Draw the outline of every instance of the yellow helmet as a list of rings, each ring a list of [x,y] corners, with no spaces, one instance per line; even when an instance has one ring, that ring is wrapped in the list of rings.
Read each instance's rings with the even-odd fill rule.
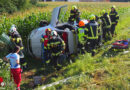
[[[106,10],[102,10],[101,13],[102,15],[106,13]]]
[[[78,6],[74,5],[72,6],[72,10],[77,9],[77,7]]]
[[[112,8],[116,9],[116,6],[114,5],[110,8]]]
[[[96,18],[94,14],[92,14],[89,16],[89,20],[95,20]]]

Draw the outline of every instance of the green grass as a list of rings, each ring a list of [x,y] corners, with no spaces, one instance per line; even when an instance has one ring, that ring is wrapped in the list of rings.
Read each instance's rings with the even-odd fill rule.
[[[38,75],[42,75],[46,80],[45,84],[46,84],[66,78],[75,75],[83,74],[83,76],[78,79],[76,79],[72,80],[65,84],[61,84],[50,88],[53,89],[61,89],[65,90],[82,89],[88,88],[86,89],[94,89],[99,88],[100,90],[104,89],[109,88],[119,89],[121,86],[121,89],[127,89],[128,83],[130,79],[129,80],[128,74],[128,70],[130,54],[122,55],[121,51],[117,53],[110,51],[109,52],[109,47],[103,48],[105,47],[101,48],[100,48],[95,57],[91,57],[90,53],[86,53],[85,56],[79,55],[76,57],[74,57],[73,63],[63,67],[60,71],[56,71],[55,69],[48,67],[43,66],[42,62],[41,60],[37,60],[26,55],[26,59],[29,65],[29,67],[24,74],[27,73],[34,73],[25,78],[29,80],[23,80],[21,86],[22,90],[27,90],[28,86],[28,84],[32,79],[32,77]],[[2,16],[0,20],[1,24],[0,25],[0,32],[7,31],[9,30],[11,24],[13,23],[17,25],[18,29],[18,30],[22,36],[22,37],[25,41],[28,35],[33,29],[38,27],[39,23],[40,20],[44,19],[50,21],[51,16],[50,9],[52,10],[52,8],[58,6],[56,5],[61,5],[66,4],[64,3],[46,3],[49,5],[44,9],[48,10],[48,12],[40,11],[36,13],[32,13],[28,15],[22,16],[15,17],[15,14],[12,18],[7,16]],[[116,29],[117,29],[117,37],[114,38],[106,43],[104,44],[106,45],[110,44],[116,40],[121,39],[130,38],[129,35],[130,31],[128,28],[130,24],[130,11],[128,12],[129,3],[114,3],[115,4],[117,5],[117,9],[120,15],[120,21]],[[89,14],[93,13],[98,15],[101,10],[106,8],[108,12],[110,10],[109,9],[113,3],[99,3],[96,6],[95,3],[66,3],[67,4],[69,5],[69,9],[71,5],[76,4],[82,12],[81,17],[84,18],[88,18]],[[64,20],[66,21],[69,14],[69,10],[66,16]],[[96,76],[99,74],[99,77]],[[99,80],[96,79],[100,78],[99,79]],[[26,13],[29,11],[25,12]],[[0,56],[1,57],[4,55]]]
[[[85,56],[79,55],[79,58],[74,63],[63,68],[63,73],[57,75],[57,78],[52,78],[52,81],[57,81],[71,76],[83,74],[84,76],[77,79],[74,79],[69,81],[65,84],[62,84],[47,88],[47,90],[55,90],[59,89],[66,90],[80,90],[84,89],[93,90],[105,90],[109,89],[124,90],[128,90],[130,87],[129,88],[130,79],[129,75],[130,57],[130,52],[126,54],[123,54],[123,52],[115,52],[110,50],[109,51],[110,47],[105,47],[107,48],[100,48],[100,52],[94,57],[91,57],[90,54],[86,53]],[[129,34],[130,34],[130,12],[128,9],[128,12],[126,12],[120,15],[120,19],[119,24],[118,24],[116,29],[117,31],[117,36],[115,37],[110,41],[106,43],[106,45],[110,44],[116,40],[121,39],[126,39],[130,38]],[[130,50],[130,49],[128,50],[129,52]]]

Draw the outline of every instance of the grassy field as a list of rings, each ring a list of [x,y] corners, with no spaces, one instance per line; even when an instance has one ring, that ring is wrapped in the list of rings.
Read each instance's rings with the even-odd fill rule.
[[[126,54],[123,54],[123,52],[117,52],[111,51],[109,46],[105,48],[100,48],[100,50],[95,57],[91,57],[90,54],[86,53],[85,56],[80,55],[79,54],[80,58],[78,58],[76,62],[64,68],[64,72],[60,74],[57,75],[57,78],[55,78],[55,77],[50,80],[55,81],[56,81],[64,78],[76,75],[83,75],[83,76],[77,79],[75,79],[71,80],[66,83],[62,83],[53,87],[49,88],[46,89],[49,90],[53,89],[71,90],[110,90],[129,90],[130,86],[129,87],[130,79],[129,73],[130,61],[130,52]],[[121,39],[125,39],[130,38],[130,17],[129,18],[130,12],[128,12],[123,14],[120,17],[120,21],[117,27],[118,33],[117,37],[113,38],[113,40],[108,43],[110,43],[116,40]],[[130,49],[128,50],[129,52],[130,50]]]
[[[52,68],[48,67],[44,67],[40,60],[38,61],[32,58],[27,56],[26,58],[29,65],[29,67],[27,71],[22,74],[23,81],[21,86],[22,90],[33,90],[30,88],[26,88],[30,86],[28,84],[31,80],[32,82],[32,77],[37,75],[41,75],[43,76],[45,81],[44,84],[46,84],[63,79],[70,76],[83,74],[83,76],[78,79],[76,79],[72,80],[65,84],[61,84],[47,89],[52,90],[60,89],[67,90],[73,90],[75,89],[82,90],[86,89],[91,90],[104,90],[109,89],[128,90],[130,87],[129,88],[130,79],[129,75],[130,57],[130,53],[124,54],[121,52],[117,52],[109,51],[110,47],[103,47],[98,50],[97,49],[97,54],[95,57],[91,57],[90,53],[86,53],[83,57],[82,55],[78,55],[77,57],[73,57],[74,61],[73,63],[63,67],[60,71],[57,71]],[[60,2],[56,3],[48,2],[43,4],[48,4],[47,6],[42,8],[38,8],[34,7],[29,10],[28,10],[17,12],[11,15],[5,14],[0,16],[1,27],[0,29],[2,32],[7,31],[12,23],[16,24],[18,28],[18,30],[24,39],[25,41],[23,42],[26,42],[27,36],[30,32],[30,31],[39,26],[39,22],[44,19],[45,20],[50,21],[51,17],[51,12],[55,7],[66,4],[68,5],[69,9],[66,15],[65,20],[66,22],[68,15],[69,17],[69,12],[71,5],[77,5],[81,12],[81,18],[83,18],[87,19],[90,14],[94,14],[99,15],[99,14],[102,9],[106,9],[109,13],[110,9],[110,8],[113,4],[117,6],[117,10],[120,15],[120,19],[119,23],[116,28],[117,32],[117,36],[112,39],[112,40],[105,43],[105,45],[108,45],[115,41],[115,40],[122,39],[130,38],[130,8],[130,3],[100,3],[87,2],[85,3],[74,3]]]

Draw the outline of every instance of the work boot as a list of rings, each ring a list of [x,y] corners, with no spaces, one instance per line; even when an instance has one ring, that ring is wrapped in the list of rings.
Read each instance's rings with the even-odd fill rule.
[[[96,52],[92,51],[92,56],[95,56],[95,53]]]

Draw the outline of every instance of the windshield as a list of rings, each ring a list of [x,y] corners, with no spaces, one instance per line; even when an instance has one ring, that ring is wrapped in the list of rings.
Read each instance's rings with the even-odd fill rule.
[[[67,9],[67,5],[63,6],[65,7],[60,8],[58,19],[59,23],[63,23],[63,22],[67,21],[67,12],[66,14]]]

